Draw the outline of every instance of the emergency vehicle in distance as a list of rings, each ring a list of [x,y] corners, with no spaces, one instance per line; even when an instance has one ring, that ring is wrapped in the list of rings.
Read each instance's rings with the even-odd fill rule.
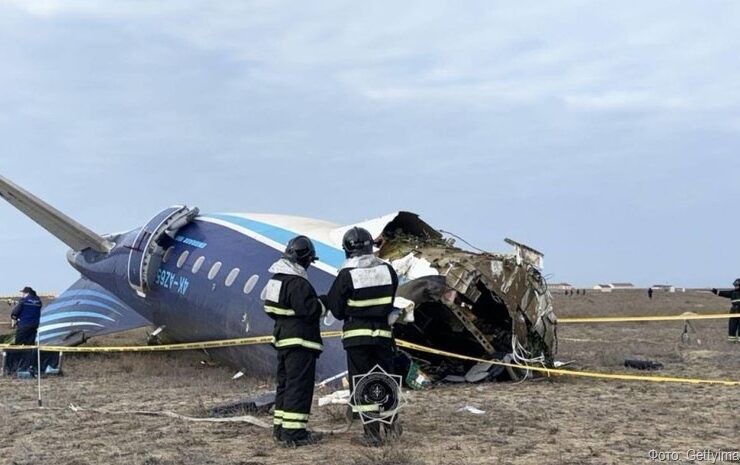
[[[390,262],[398,274],[401,284],[397,295],[414,302],[414,321],[393,326],[396,337],[432,347],[478,357],[534,362],[552,365],[557,346],[556,323],[550,294],[541,272],[542,254],[531,248],[507,239],[514,248],[513,254],[478,253],[460,249],[415,214],[403,211],[343,227],[326,221],[292,216],[233,213],[201,214],[196,207],[172,206],[158,213],[144,225],[123,233],[99,235],[0,175],[0,196],[70,247],[66,258],[82,277],[43,310],[38,334],[42,345],[79,345],[92,337],[152,325],[170,342],[191,342],[271,335],[272,321],[264,312],[261,292],[270,276],[267,268],[280,257],[288,241],[297,234],[308,236],[314,242],[320,260],[308,269],[308,277],[319,295],[327,291],[345,259],[341,244],[343,233],[354,225],[366,228],[379,242],[378,256]],[[274,370],[274,350],[268,344],[208,349],[209,355],[247,374],[271,374]],[[317,377],[323,380],[346,370],[345,355],[339,338],[324,338],[324,350],[317,364]],[[329,314],[322,321],[322,331],[340,330],[342,325]],[[423,354],[428,363],[439,365],[445,358]]]

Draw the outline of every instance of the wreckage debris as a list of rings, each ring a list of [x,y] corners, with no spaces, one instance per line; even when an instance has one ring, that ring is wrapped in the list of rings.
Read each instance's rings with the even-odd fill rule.
[[[231,417],[237,415],[243,415],[244,413],[257,414],[266,414],[270,412],[275,402],[275,392],[271,391],[258,395],[248,397],[240,400],[219,405],[213,407],[208,410],[208,417]]]
[[[389,261],[399,275],[400,283],[397,296],[413,303],[413,316],[400,321],[394,328],[395,336],[410,342],[477,358],[494,359],[552,367],[557,349],[556,319],[546,281],[541,273],[543,255],[530,247],[508,239],[507,243],[515,247],[512,254],[473,252],[456,247],[453,239],[448,239],[414,215],[402,213],[386,226],[380,238],[379,256]],[[469,383],[508,375],[513,379],[521,379],[522,373],[486,364],[481,366],[432,354],[421,354],[409,349],[408,354],[431,381],[464,379]]]
[[[624,361],[624,366],[628,368],[632,368],[640,370],[648,370],[650,371],[655,370],[659,370],[663,368],[663,363],[646,360],[640,360],[628,359]]]

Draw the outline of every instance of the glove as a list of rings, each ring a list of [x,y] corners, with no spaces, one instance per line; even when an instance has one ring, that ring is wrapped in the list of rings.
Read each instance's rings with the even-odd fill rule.
[[[15,328],[17,325],[17,319],[13,318],[11,320],[11,328]]]
[[[718,289],[714,288],[712,288],[711,292],[716,295],[718,295],[719,292]]]
[[[399,318],[401,313],[399,309],[395,308],[394,309],[388,316],[388,324],[392,327]]]

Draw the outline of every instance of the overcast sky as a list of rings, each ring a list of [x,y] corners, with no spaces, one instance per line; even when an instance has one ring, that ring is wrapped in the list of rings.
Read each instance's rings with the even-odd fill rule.
[[[687,286],[728,286],[740,273],[740,32],[740,1],[722,1],[342,2],[37,1],[0,1],[0,172],[101,234],[139,226],[168,204],[187,203],[207,212],[273,212],[321,218],[344,224],[402,209],[414,211],[436,227],[452,231],[481,248],[507,252],[506,236],[543,250],[548,279],[589,286],[597,282],[631,281],[641,286],[665,282]],[[65,261],[65,246],[3,201],[0,205],[0,295],[30,284],[41,290],[63,291],[78,275]]]

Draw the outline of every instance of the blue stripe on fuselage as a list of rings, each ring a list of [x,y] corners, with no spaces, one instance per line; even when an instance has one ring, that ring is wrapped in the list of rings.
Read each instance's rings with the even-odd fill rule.
[[[70,311],[66,312],[57,313],[50,315],[46,315],[41,317],[40,322],[42,324],[70,317],[84,317],[104,319],[115,323],[115,320],[105,315],[99,313],[86,311]]]
[[[78,306],[82,307],[87,306],[102,308],[118,315],[122,314],[108,305],[100,302],[91,300],[83,299],[78,300],[66,300],[58,302],[55,302],[46,307],[42,313],[44,315],[49,315],[58,310],[64,308],[72,306]]]
[[[269,277],[269,268],[281,255],[287,242],[298,233],[228,214],[204,215],[184,228],[178,233],[209,245],[206,249],[198,249],[189,244],[167,240],[162,247],[174,246],[171,259],[162,264],[160,269],[172,272],[182,278],[186,276],[190,283],[186,293],[172,292],[168,287],[154,286],[146,298],[155,300],[159,309],[153,322],[157,326],[166,326],[169,335],[181,342],[270,335],[275,322],[264,312],[260,291]],[[270,346],[243,346],[213,350],[218,358],[238,368],[266,374],[274,371],[274,352]],[[324,266],[320,268],[312,266],[307,270],[310,281],[319,294],[327,293],[334,279],[337,265],[344,261],[344,253],[325,244],[315,244]],[[317,362],[316,372],[320,378],[331,376],[344,369],[346,365],[344,352],[339,339],[326,339],[324,352]],[[208,279],[207,271],[192,273],[192,265],[202,256],[206,257],[206,268],[217,261],[222,263],[220,275],[213,279]],[[224,285],[225,271],[236,268],[241,270],[237,281],[228,287]],[[260,285],[248,294],[243,293],[244,284],[253,275],[260,277]],[[186,251],[191,253],[179,268],[176,258]],[[322,329],[339,329],[342,322],[335,321],[329,327],[322,323]],[[244,326],[248,321],[249,329]]]
[[[297,233],[289,230],[265,223],[237,216],[222,214],[211,214],[203,216],[229,222],[245,228],[281,244],[286,245]],[[327,244],[312,239],[318,255],[321,261],[337,269],[339,269],[346,259],[343,251]]]

